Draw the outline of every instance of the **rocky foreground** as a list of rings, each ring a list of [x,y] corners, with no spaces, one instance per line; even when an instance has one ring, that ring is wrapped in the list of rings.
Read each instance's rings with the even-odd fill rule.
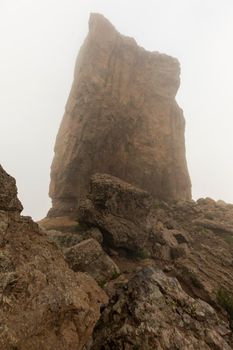
[[[81,273],[74,273],[67,265],[60,250],[48,240],[46,236],[30,218],[20,216],[22,206],[17,197],[17,191],[14,179],[7,174],[0,165],[0,304],[0,350],[49,350],[54,349],[59,350],[82,349],[87,342],[99,317],[100,306],[106,303],[107,297],[105,293],[89,275]]]
[[[0,349],[8,350],[29,350],[74,349],[97,350],[124,349],[197,350],[204,349],[231,350],[233,342],[232,332],[233,324],[233,206],[207,199],[170,204],[156,201],[146,192],[110,175],[98,174],[92,177],[89,195],[82,201],[78,213],[79,223],[64,225],[60,231],[54,219],[46,231],[49,221],[41,222],[42,229],[28,217],[20,216],[22,206],[18,199],[15,181],[0,166],[0,284],[1,302]],[[58,218],[58,222],[60,226],[63,218]]]
[[[53,230],[47,231],[48,237],[60,247],[71,269],[85,271],[94,277],[110,298],[109,304],[102,308],[102,314],[94,330],[88,349],[159,349],[163,350],[178,349],[183,350],[198,349],[232,349],[233,301],[233,206],[220,201],[216,202],[210,199],[202,199],[197,202],[187,201],[168,203],[155,200],[146,192],[110,175],[97,174],[92,177],[88,196],[81,201],[77,215],[78,225],[69,225],[56,232],[63,218],[59,217],[56,225],[56,220],[52,218],[50,224],[54,225]],[[49,223],[49,218],[41,222],[45,229]],[[79,243],[75,242],[74,238],[78,239]]]

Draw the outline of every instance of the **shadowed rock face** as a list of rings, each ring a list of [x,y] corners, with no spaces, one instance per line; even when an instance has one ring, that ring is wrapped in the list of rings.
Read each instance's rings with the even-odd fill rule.
[[[65,114],[56,141],[55,154],[51,170],[50,194],[54,206],[48,215],[53,216],[58,216],[71,213],[76,210],[80,199],[87,193],[90,176],[97,172],[106,173],[120,178],[147,191],[157,198],[167,200],[191,198],[191,185],[186,163],[184,135],[185,122],[182,111],[176,103],[175,98],[180,82],[180,66],[177,60],[169,56],[155,52],[149,52],[138,46],[134,39],[120,35],[112,25],[101,15],[95,14],[90,16],[89,33],[80,51],[76,65],[73,84],[67,104]]]

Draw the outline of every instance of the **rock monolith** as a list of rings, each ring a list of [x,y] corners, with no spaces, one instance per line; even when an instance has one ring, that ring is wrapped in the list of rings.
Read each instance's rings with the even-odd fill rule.
[[[55,154],[51,170],[50,196],[53,203],[49,216],[60,216],[74,212],[78,206],[80,200],[88,191],[88,186],[91,176],[96,172],[109,174],[117,177],[147,191],[157,198],[167,200],[191,199],[191,185],[186,163],[184,134],[185,122],[182,111],[176,102],[175,97],[180,84],[180,66],[178,60],[167,55],[156,52],[150,52],[137,45],[134,39],[121,35],[106,18],[98,14],[92,14],[89,23],[89,33],[80,51],[75,68],[74,79],[72,87],[55,145]]]

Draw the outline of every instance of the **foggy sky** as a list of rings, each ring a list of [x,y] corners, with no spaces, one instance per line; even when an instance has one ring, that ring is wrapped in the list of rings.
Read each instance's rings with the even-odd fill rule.
[[[53,149],[58,128],[61,121],[73,78],[74,63],[79,49],[87,33],[89,12],[99,12],[106,16],[121,33],[135,38],[139,45],[151,50],[169,54],[178,58],[181,64],[181,86],[177,96],[178,103],[183,108],[186,121],[186,148],[189,170],[192,182],[194,199],[207,196],[217,199],[233,202],[233,159],[232,155],[233,145],[232,131],[233,127],[233,47],[232,43],[233,29],[233,0],[227,0],[59,0],[0,0],[0,162],[7,171],[16,178],[19,191],[19,196],[23,203],[25,215],[31,215],[35,220],[44,217],[50,205],[48,194],[50,165],[53,157]]]

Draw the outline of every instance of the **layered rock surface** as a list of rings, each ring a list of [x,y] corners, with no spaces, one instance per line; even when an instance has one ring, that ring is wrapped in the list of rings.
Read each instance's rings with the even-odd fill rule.
[[[17,197],[17,191],[14,180],[0,166],[0,317],[1,321],[0,330],[0,349],[9,350],[15,349],[20,350],[49,350],[54,349],[58,350],[81,349],[86,344],[99,317],[99,311],[101,304],[106,303],[106,296],[93,279],[85,274],[72,272],[65,262],[62,254],[55,245],[47,240],[46,236],[30,218],[19,216],[22,207]]]
[[[50,216],[70,215],[75,212],[81,198],[87,193],[90,177],[95,173],[100,172],[110,174],[148,191],[155,197],[166,200],[179,199],[191,199],[191,187],[186,163],[185,152],[184,133],[185,123],[182,111],[176,103],[175,98],[180,82],[180,68],[177,60],[169,56],[155,52],[149,52],[138,46],[133,39],[120,35],[112,25],[101,15],[95,14],[90,16],[89,33],[80,51],[76,65],[73,84],[64,115],[56,141],[54,158],[51,170],[50,194],[53,204]]]

